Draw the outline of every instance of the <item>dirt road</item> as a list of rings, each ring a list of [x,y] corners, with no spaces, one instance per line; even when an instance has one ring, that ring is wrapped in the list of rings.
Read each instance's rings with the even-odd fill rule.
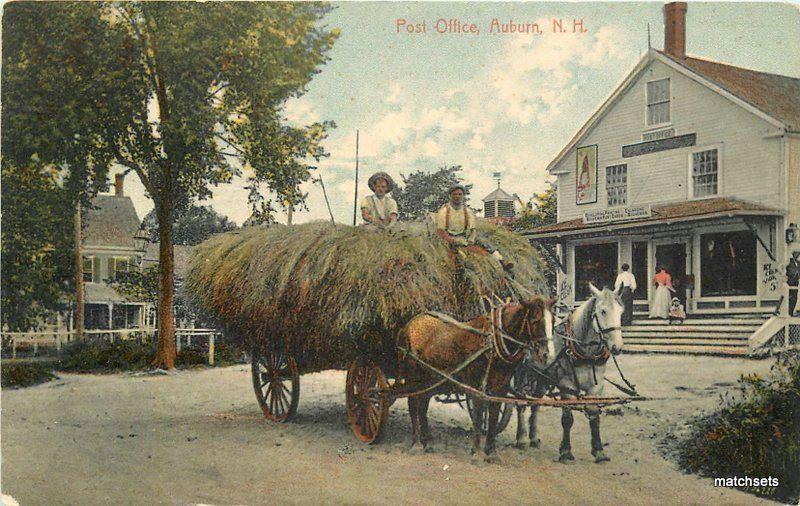
[[[500,437],[502,465],[471,464],[468,415],[457,406],[432,403],[431,417],[438,453],[418,455],[407,452],[410,430],[405,401],[393,405],[388,430],[382,444],[366,446],[356,442],[347,425],[344,407],[344,373],[331,371],[302,377],[299,415],[290,424],[278,425],[263,420],[257,407],[246,367],[185,371],[166,376],[94,375],[63,375],[61,380],[32,388],[2,392],[2,489],[24,505],[77,504],[205,504],[346,503],[374,504],[388,501],[401,504],[626,503],[649,504],[702,503],[750,504],[759,500],[736,490],[714,488],[710,480],[683,474],[656,449],[664,434],[700,411],[714,408],[721,394],[732,389],[740,373],[766,373],[772,362],[704,357],[622,355],[621,366],[643,394],[657,399],[610,411],[602,417],[602,431],[612,462],[594,465],[589,450],[589,430],[585,417],[578,416],[573,430],[573,451],[578,461],[569,466],[554,462],[561,432],[559,410],[543,408],[540,420],[542,449],[523,451],[504,446],[513,443],[515,421]]]

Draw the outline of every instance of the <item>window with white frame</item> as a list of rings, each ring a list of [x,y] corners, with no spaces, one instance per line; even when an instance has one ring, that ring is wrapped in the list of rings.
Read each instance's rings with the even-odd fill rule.
[[[118,273],[127,272],[130,270],[130,259],[125,257],[113,257],[108,259],[108,268],[109,280],[113,281],[118,280]]]
[[[670,80],[668,78],[647,82],[647,126],[659,125],[670,122]]]
[[[715,149],[692,153],[692,179],[693,197],[697,198],[701,197],[717,195],[718,191],[718,150]]]
[[[94,256],[83,256],[83,282],[93,282],[94,278],[94,271],[93,267],[94,261]]]
[[[606,186],[608,207],[627,205],[627,165],[625,164],[606,166]]]

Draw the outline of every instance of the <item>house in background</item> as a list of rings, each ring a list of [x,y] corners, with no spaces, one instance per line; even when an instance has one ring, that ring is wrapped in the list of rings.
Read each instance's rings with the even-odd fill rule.
[[[176,324],[177,328],[194,328],[196,323],[194,316],[188,309],[182,288],[193,247],[188,245],[173,245],[173,257],[175,292],[174,300],[175,304]],[[142,262],[142,269],[157,269],[159,262],[159,243],[148,243]],[[155,328],[157,324],[157,315],[155,307],[149,304],[145,318],[145,322],[149,328]]]
[[[148,302],[128,302],[111,285],[118,273],[141,268],[143,253],[135,238],[140,228],[141,223],[130,197],[125,197],[123,185],[124,175],[116,175],[113,195],[97,195],[92,201],[93,209],[88,210],[84,216],[83,243],[84,309],[84,325],[87,330],[102,329],[131,329],[145,327],[145,317],[147,313]]]
[[[791,250],[799,248],[797,226],[800,220],[800,79],[760,72],[686,55],[685,24],[686,2],[665,4],[665,51],[650,49],[621,84],[547,167],[558,180],[558,222],[526,233],[530,239],[555,245],[562,266],[558,275],[559,297],[572,306],[590,297],[588,283],[612,286],[622,263],[628,263],[637,280],[634,325],[624,330],[626,348],[636,350],[745,354],[755,342],[763,342],[781,333],[790,340],[784,270]],[[693,318],[684,325],[671,326],[645,318],[654,294],[653,280],[658,265],[671,272],[677,295]],[[794,324],[791,331],[800,344],[800,326]]]

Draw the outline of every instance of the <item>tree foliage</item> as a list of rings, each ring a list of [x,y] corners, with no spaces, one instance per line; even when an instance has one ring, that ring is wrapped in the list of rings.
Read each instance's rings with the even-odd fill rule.
[[[462,184],[463,180],[459,173],[461,166],[442,167],[434,172],[416,171],[407,176],[402,174],[403,185],[391,192],[398,205],[400,220],[411,220],[422,219],[429,213],[436,211],[449,200],[448,190],[455,184]],[[467,196],[473,185],[465,185]]]
[[[71,196],[59,183],[57,170],[33,166],[19,168],[13,165],[4,165],[2,172],[2,241],[0,245],[2,260],[2,320],[12,330],[31,330],[48,312],[65,309],[66,295],[73,288],[74,274],[73,252],[74,248],[73,217],[74,209]]]
[[[266,187],[281,202],[303,205],[299,185],[308,179],[313,162],[326,154],[319,144],[333,124],[325,121],[297,129],[286,125],[281,111],[287,99],[301,95],[326,58],[339,32],[319,26],[330,6],[312,2],[15,2],[6,6],[3,27],[3,150],[10,163],[24,167],[35,153],[43,162],[64,163],[72,170],[67,185],[82,196],[90,178],[97,185],[104,183],[109,165],[117,163],[136,173],[155,204],[160,243],[159,350],[156,363],[171,368],[174,361],[172,225],[177,217],[194,201],[211,196],[211,186],[230,181],[235,175],[244,175],[255,189]],[[12,142],[5,141],[8,131],[14,132]]]
[[[157,267],[150,267],[140,270],[133,270],[122,272],[117,272],[114,280],[111,284],[114,289],[128,301],[133,302],[148,302],[154,305],[158,305],[158,271]]]
[[[549,182],[546,190],[538,194],[534,194],[525,206],[520,215],[514,224],[514,230],[519,231],[531,230],[542,226],[557,223],[557,193],[555,183]]]
[[[61,309],[74,287],[74,232],[73,217],[79,201],[87,207],[92,196],[104,186],[113,154],[112,145],[127,127],[126,112],[140,107],[141,97],[130,87],[120,87],[119,83],[136,78],[130,67],[136,60],[136,53],[124,34],[109,29],[95,3],[14,2],[4,5],[2,39],[2,138],[2,314],[3,322],[14,329],[28,329],[49,311]]]
[[[523,209],[520,215],[513,223],[513,230],[519,232],[528,231],[557,222],[557,188],[555,182],[549,182],[545,191],[533,195]],[[551,293],[556,293],[557,272],[560,268],[557,263],[555,250],[552,246],[536,242],[535,246],[541,254],[546,263],[547,270],[545,274]]]
[[[209,206],[201,206],[193,204],[179,213],[173,227],[173,243],[179,245],[195,245],[201,243],[212,235],[237,228],[236,224],[225,216],[218,213]],[[142,226],[149,235],[152,242],[158,242],[158,223],[155,211],[150,211],[143,220]]]

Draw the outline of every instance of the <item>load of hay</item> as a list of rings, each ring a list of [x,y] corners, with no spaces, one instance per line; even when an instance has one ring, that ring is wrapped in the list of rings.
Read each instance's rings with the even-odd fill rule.
[[[495,258],[480,252],[462,250],[463,274],[457,277],[456,264],[447,244],[421,223],[403,223],[390,230],[314,222],[302,225],[247,228],[215,236],[197,247],[191,261],[184,288],[189,298],[198,309],[214,318],[227,334],[244,346],[272,343],[287,344],[303,372],[344,368],[356,356],[365,355],[383,363],[393,363],[395,334],[414,315],[427,310],[437,310],[465,319],[482,313],[481,295],[520,296],[518,287],[505,281],[505,273]],[[514,280],[533,293],[547,293],[543,262],[534,248],[522,237],[490,223],[478,223],[478,238],[494,245],[514,266]]]

